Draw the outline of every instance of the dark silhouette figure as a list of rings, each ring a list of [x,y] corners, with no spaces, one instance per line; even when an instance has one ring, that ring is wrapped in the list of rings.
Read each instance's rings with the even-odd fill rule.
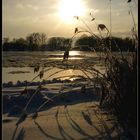
[[[64,53],[63,59],[66,60],[64,59],[68,59],[69,55],[69,50],[66,50]]]

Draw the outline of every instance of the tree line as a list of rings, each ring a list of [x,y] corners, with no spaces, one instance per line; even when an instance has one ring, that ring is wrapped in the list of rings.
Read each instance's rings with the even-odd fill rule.
[[[80,47],[78,48],[83,51],[85,50],[89,51],[90,50],[102,51],[104,50],[102,49],[106,47],[111,49],[112,52],[113,51],[129,51],[131,52],[135,51],[135,40],[127,37],[123,39],[124,38],[116,37],[108,37],[101,39],[94,38],[91,36],[86,36],[82,37],[77,40],[75,45]],[[111,48],[110,47],[111,45]]]
[[[11,42],[9,38],[3,38],[3,42],[2,45],[3,51],[57,51],[55,50],[65,51],[67,46],[68,46],[71,41],[70,38],[58,37],[52,37],[48,39],[46,34],[44,33],[40,33],[36,32],[38,33],[32,33],[27,36],[25,37],[27,38],[21,38],[13,39]],[[114,51],[134,51],[135,47],[135,43],[133,39],[129,38],[125,38],[113,37],[109,38],[109,37],[102,39],[102,41],[92,37],[93,36],[82,36],[76,40],[74,50],[87,51],[94,50],[99,51],[103,51],[102,49],[102,45],[104,44],[108,47],[109,47],[111,43],[111,50]]]
[[[60,37],[53,37],[49,39],[48,39],[46,34],[44,33],[40,33],[36,32],[38,33],[32,33],[27,36],[25,37],[27,38],[19,38],[15,39],[15,37],[11,42],[10,39],[7,37],[3,38],[3,44],[2,42],[3,51],[42,51],[51,50],[49,51],[58,50],[64,50],[64,49],[69,42],[69,39],[68,38]]]

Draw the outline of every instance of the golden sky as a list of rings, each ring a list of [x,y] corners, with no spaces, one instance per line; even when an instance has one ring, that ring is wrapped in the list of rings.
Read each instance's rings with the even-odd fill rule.
[[[71,37],[73,35],[75,27],[85,28],[84,24],[77,20],[72,17],[75,16],[80,16],[91,28],[94,33],[97,33],[97,28],[96,24],[105,24],[109,29],[110,25],[110,0],[2,0],[2,36],[7,37],[14,38],[25,37],[29,34],[35,32],[45,32],[48,37],[55,36]],[[112,35],[119,36],[130,36],[132,27],[133,29],[133,24],[131,15],[129,13],[129,5],[132,9],[136,24],[137,24],[138,20],[138,0],[133,0],[128,5],[127,0],[111,0],[112,33]],[[91,22],[91,17],[95,18],[95,22]],[[91,11],[92,17],[89,15]]]

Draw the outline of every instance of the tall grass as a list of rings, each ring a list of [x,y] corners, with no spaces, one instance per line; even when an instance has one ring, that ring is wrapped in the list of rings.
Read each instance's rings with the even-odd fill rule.
[[[110,40],[111,43],[111,32],[110,34],[111,28],[111,16],[110,19],[110,32],[108,29],[104,24],[98,24],[98,26],[97,26],[100,36],[95,35],[91,29],[86,23],[86,22],[79,17],[75,16],[76,19],[81,21],[85,26],[87,29],[83,31],[84,30],[79,30],[76,26],[75,31],[75,33],[89,33],[90,35],[98,40],[98,47],[101,47],[105,57],[105,61],[104,61],[106,68],[106,73],[100,75],[104,75],[99,77],[102,79],[99,84],[102,85],[102,95],[100,103],[101,108],[102,107],[106,107],[111,113],[115,114],[118,119],[120,123],[124,128],[129,126],[134,127],[132,126],[136,127],[137,119],[137,60],[138,44],[138,40],[136,24],[130,4],[131,1],[128,1],[128,4],[132,18],[133,23],[134,25],[132,35],[133,33],[133,38],[135,42],[135,52],[132,52],[132,55],[127,58],[127,57],[124,56],[120,49],[121,57],[117,57],[111,50],[111,44],[109,44],[110,47],[106,44],[105,39],[102,35],[102,33],[105,29],[107,32],[106,38],[109,34]],[[99,73],[95,68],[92,68],[92,71]],[[87,67],[87,68],[82,71],[85,71],[89,69],[91,70],[91,68]],[[95,20],[95,18],[93,19],[92,17],[91,21]],[[111,9],[110,11],[110,17],[111,15]],[[115,45],[119,48],[117,44]],[[91,80],[90,77],[89,80]]]
[[[103,24],[97,24],[97,28],[99,32],[99,35],[96,35],[91,29],[86,22],[81,17],[75,16],[76,19],[81,21],[85,27],[85,30],[80,30],[77,26],[74,31],[74,35],[72,36],[70,41],[67,46],[65,52],[64,51],[63,61],[57,62],[53,62],[47,63],[47,64],[49,68],[43,68],[41,69],[39,65],[35,66],[34,71],[38,73],[37,76],[32,79],[31,82],[35,80],[38,77],[43,80],[47,80],[49,77],[54,76],[59,73],[66,70],[71,69],[76,70],[76,69],[81,71],[87,79],[87,80],[96,85],[100,85],[102,92],[100,103],[100,108],[105,108],[110,112],[115,115],[118,120],[118,121],[122,126],[125,129],[129,127],[136,127],[137,119],[137,55],[138,45],[137,47],[138,38],[136,32],[136,25],[133,17],[133,13],[131,9],[131,11],[132,19],[134,23],[134,30],[133,35],[135,42],[135,50],[129,58],[125,57],[121,51],[120,49],[119,53],[121,54],[119,57],[114,54],[111,50],[111,44],[108,45],[105,40],[105,38],[109,36],[111,42],[111,34],[108,28]],[[71,44],[75,36],[82,33],[86,33],[90,34],[93,38],[96,38],[97,44],[100,49],[103,52],[104,56],[104,61],[103,61],[106,67],[106,72],[102,73],[96,69],[92,63],[78,63],[72,64],[68,61],[69,57],[69,52],[71,48]],[[24,109],[23,113],[20,118],[18,122],[21,122],[21,119],[24,118],[23,121],[25,120],[28,114],[25,113],[30,103],[36,94],[40,91],[41,91],[41,85],[39,85],[34,93],[30,98]],[[37,112],[38,112],[48,103],[54,100],[57,96],[61,96],[64,92],[60,92],[64,89],[60,89],[60,90],[59,94],[55,95],[49,99],[37,108],[33,117],[34,120],[37,116]],[[61,68],[61,70],[59,70],[48,77],[44,77],[44,73],[56,67],[57,67]],[[95,77],[96,77],[96,80],[91,78],[89,75],[89,73]],[[106,37],[103,37],[102,33],[105,32],[106,30]],[[30,85],[27,85],[24,91],[28,91],[28,86]],[[92,17],[91,21],[95,21],[96,19]],[[73,76],[69,76],[68,78],[74,77],[74,74]],[[84,85],[80,88],[83,90]],[[119,48],[117,44],[115,45]],[[96,50],[94,50],[97,55]],[[41,64],[42,66],[46,64]],[[55,78],[59,78],[61,77],[57,77]]]

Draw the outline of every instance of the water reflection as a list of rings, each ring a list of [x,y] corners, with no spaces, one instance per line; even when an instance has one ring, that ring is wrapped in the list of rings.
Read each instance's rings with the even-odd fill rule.
[[[81,55],[82,54],[78,51],[70,51],[69,54],[71,56]]]
[[[2,83],[6,83],[10,81],[11,81],[15,84],[16,84],[18,80],[22,82],[28,80],[26,81],[31,81],[36,75],[37,77],[37,73],[34,73],[34,72],[33,68],[29,67],[3,67],[2,76]],[[69,77],[74,76],[80,75],[78,76],[83,76],[87,77],[86,76],[83,72],[79,70],[75,70],[71,69],[62,71],[62,72],[57,73],[55,72],[62,70],[58,68],[54,68],[50,70],[45,73],[44,74],[43,79],[52,80],[54,78],[60,77],[59,79],[63,80],[65,79],[69,79]],[[30,73],[19,73],[11,74],[12,71],[27,71]],[[103,69],[99,66],[95,66],[95,68],[99,70],[100,70],[103,74],[105,70]],[[43,80],[38,77],[33,81],[38,82],[36,81],[41,81]],[[87,75],[91,77],[91,78],[94,76],[87,73]],[[70,78],[71,80],[75,79],[75,77],[74,78]],[[56,73],[54,76],[53,73]],[[49,76],[52,75],[51,77]]]
[[[79,51],[69,51],[69,59],[71,60],[75,60],[86,59],[85,55],[81,52]],[[47,58],[43,58],[42,60],[46,59],[45,60],[47,59],[52,60],[63,60],[63,58],[64,52],[55,52],[52,54],[47,54],[47,55],[51,56]]]
[[[62,58],[60,57],[49,57],[51,58],[47,58],[45,59],[54,60],[63,60],[63,56]],[[77,57],[69,57],[69,60],[76,60],[85,59],[87,58]],[[42,60],[44,60],[43,58]]]
[[[50,52],[45,51],[47,52],[20,52],[19,54],[17,51],[15,56],[15,52],[8,52],[4,53],[3,58],[5,61],[5,65],[9,67],[3,67],[2,70],[2,80],[3,84],[4,82],[6,83],[10,81],[11,81],[14,83],[15,83],[19,80],[20,81],[26,81],[24,80],[30,81],[38,74],[34,74],[34,71],[32,67],[28,67],[27,68],[28,64],[42,60],[53,59],[57,59],[62,60],[64,52],[60,51]],[[72,60],[76,60],[77,58],[77,61],[83,59],[88,59],[92,61],[92,62],[95,61],[97,56],[96,55],[94,52],[90,52],[74,51],[70,51],[69,54],[69,59]],[[83,75],[83,73],[79,70],[65,70],[64,72],[58,73],[58,74],[54,76],[49,78],[48,80],[50,80],[54,78],[62,76],[75,75]],[[45,73],[44,77],[46,77],[61,69],[55,68],[54,69]],[[23,72],[11,74],[8,72],[12,72],[13,71],[29,71],[29,73],[21,73]],[[8,59],[9,60],[15,60],[15,62],[14,64],[18,67],[13,67],[13,64],[9,63]],[[100,69],[100,66],[95,66],[97,69],[102,71],[104,71]],[[38,76],[35,81],[41,81]],[[27,67],[19,67],[19,63],[20,64]],[[8,66],[10,65],[11,67]],[[65,78],[66,80],[66,77]]]

